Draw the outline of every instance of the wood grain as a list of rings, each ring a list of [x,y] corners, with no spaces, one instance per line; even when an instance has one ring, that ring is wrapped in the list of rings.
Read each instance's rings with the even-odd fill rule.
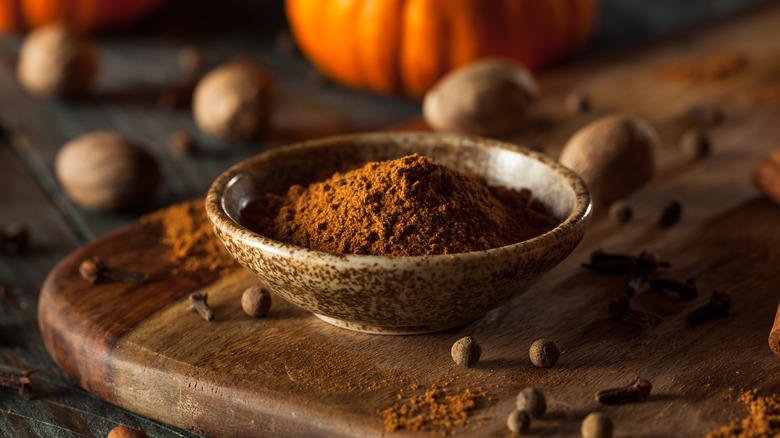
[[[53,357],[84,387],[121,407],[180,427],[213,436],[289,436],[312,435],[377,436],[386,434],[380,412],[434,384],[485,390],[486,395],[466,427],[456,429],[457,436],[506,436],[505,418],[513,406],[515,394],[527,384],[543,388],[550,403],[550,413],[531,427],[538,436],[577,436],[581,419],[597,408],[612,417],[619,437],[698,436],[746,413],[735,400],[746,389],[775,394],[780,388],[780,364],[765,343],[777,308],[780,208],[768,201],[750,184],[750,171],[777,143],[780,133],[779,100],[749,98],[780,73],[780,39],[761,36],[774,34],[780,7],[618,58],[553,73],[541,81],[546,96],[538,121],[512,140],[528,144],[536,141],[554,156],[574,129],[603,114],[624,110],[649,120],[659,129],[664,144],[659,153],[659,168],[652,182],[629,197],[636,218],[627,225],[614,224],[602,212],[575,253],[523,295],[468,326],[432,335],[390,337],[361,334],[332,327],[276,298],[269,318],[252,320],[240,311],[240,291],[257,281],[241,269],[220,277],[167,275],[158,231],[137,223],[91,243],[64,260],[52,273],[41,294],[40,326]],[[665,276],[680,279],[695,277],[702,293],[693,302],[680,302],[648,290],[635,299],[635,304],[664,318],[658,329],[642,329],[607,318],[607,302],[622,293],[625,280],[586,272],[580,265],[597,248],[618,252],[654,251],[672,263]],[[747,70],[715,83],[692,85],[672,82],[654,73],[666,63],[687,59],[690,53],[716,53],[722,50],[740,50],[750,59]],[[703,103],[725,107],[727,122],[707,130],[713,141],[713,154],[700,162],[689,161],[676,147],[688,106]],[[91,254],[102,254],[108,262],[150,271],[153,279],[147,285],[87,287],[74,271],[79,260]],[[599,408],[592,396],[598,390],[627,383],[638,375],[653,382],[653,392],[647,403]],[[714,289],[733,296],[731,316],[694,326],[684,323],[685,314],[704,303]],[[472,370],[453,366],[448,352],[453,341],[470,334],[483,344],[482,362]],[[526,355],[531,342],[542,337],[557,340],[564,353],[553,369],[534,369]],[[575,116],[562,113],[562,97],[575,87],[592,95],[595,111]],[[207,292],[217,315],[211,324],[186,310],[186,294],[193,291]],[[681,200],[684,210],[682,221],[670,229],[655,226],[660,209],[672,198]]]
[[[0,139],[0,226],[23,221],[30,229],[33,247],[26,255],[13,256],[0,253],[0,283],[8,287],[8,296],[0,301],[0,370],[18,371],[33,367],[40,368],[32,380],[38,398],[27,402],[12,390],[0,389],[0,437],[103,437],[119,423],[142,428],[154,438],[196,437],[201,435],[146,418],[105,402],[85,391],[49,358],[38,327],[37,310],[42,283],[56,264],[82,244],[139,218],[133,214],[98,214],[79,209],[65,197],[53,175],[54,158],[61,144],[89,130],[115,129],[149,145],[162,164],[165,181],[157,194],[156,207],[201,195],[214,177],[231,164],[257,152],[290,141],[353,130],[373,129],[417,114],[415,103],[369,96],[334,88],[318,90],[304,80],[311,67],[301,57],[287,58],[273,53],[271,33],[283,24],[282,15],[264,16],[263,39],[256,33],[235,34],[235,23],[229,23],[230,33],[215,33],[204,43],[202,28],[186,39],[149,27],[134,33],[97,37],[103,66],[95,99],[83,101],[39,101],[25,94],[15,79],[15,58],[22,36],[3,35],[0,41],[0,123],[4,129]],[[218,142],[199,134],[188,111],[163,112],[156,106],[159,90],[179,79],[175,56],[181,46],[203,43],[210,65],[242,53],[266,65],[279,75],[280,109],[273,136],[261,144],[236,145]],[[207,152],[184,159],[175,159],[167,148],[168,135],[179,128],[192,132]],[[196,15],[209,0],[181,2],[169,1],[172,14],[179,18],[184,8]],[[239,2],[212,2],[211,13],[229,20]],[[245,28],[258,29],[258,20],[248,15]],[[269,12],[268,5],[257,5],[251,9]]]

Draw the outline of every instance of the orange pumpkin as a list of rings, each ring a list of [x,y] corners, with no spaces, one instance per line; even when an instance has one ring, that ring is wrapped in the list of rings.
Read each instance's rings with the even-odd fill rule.
[[[118,28],[126,26],[145,15],[159,5],[164,0],[0,0],[0,32],[11,32],[24,31],[43,24],[58,21],[65,22],[82,31],[102,30]]]
[[[328,76],[349,86],[369,89],[383,93],[402,93],[419,98],[446,72],[480,57],[501,56],[516,59],[533,70],[544,68],[582,47],[592,31],[598,10],[598,0],[286,0],[286,13],[293,33],[302,51]]]

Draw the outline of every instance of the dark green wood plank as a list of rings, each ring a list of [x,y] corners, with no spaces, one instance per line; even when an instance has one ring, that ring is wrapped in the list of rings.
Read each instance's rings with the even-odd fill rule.
[[[0,370],[16,372],[31,368],[40,368],[33,378],[33,386],[38,397],[28,402],[13,390],[0,388],[0,436],[15,437],[104,437],[110,429],[119,424],[138,425],[160,437],[196,437],[200,435],[187,432],[137,416],[99,400],[82,389],[53,363],[43,345],[37,323],[38,294],[44,278],[57,262],[82,243],[69,227],[64,215],[43,192],[8,146],[0,143],[0,225],[23,223],[30,229],[31,245],[29,252],[18,255],[0,254],[0,284],[6,285],[8,294],[0,303]]]

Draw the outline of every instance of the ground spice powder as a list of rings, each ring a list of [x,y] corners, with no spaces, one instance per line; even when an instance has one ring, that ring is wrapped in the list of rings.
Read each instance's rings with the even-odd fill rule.
[[[745,405],[748,411],[748,416],[715,430],[710,431],[707,435],[707,438],[765,438],[780,437],[780,396],[776,395],[772,395],[763,397],[758,396],[756,390],[751,390],[742,395],[739,400]]]
[[[709,82],[721,80],[728,78],[742,71],[747,67],[748,63],[746,56],[740,52],[734,51],[725,51],[727,52],[717,53],[704,58],[684,60],[667,64],[658,69],[658,75],[666,79],[674,80],[688,84],[693,85],[704,82]]]
[[[394,406],[383,411],[382,414],[386,431],[390,432],[402,429],[414,431],[426,431],[436,433],[440,435],[450,435],[455,432],[455,428],[467,426],[470,411],[474,409],[478,401],[485,397],[485,393],[480,387],[473,390],[456,388],[453,392],[445,385],[434,384],[423,393],[401,401]]]
[[[304,247],[335,253],[405,256],[458,253],[488,249],[519,242],[541,234],[550,229],[551,222],[539,200],[526,189],[517,190],[488,186],[484,179],[476,175],[462,173],[435,163],[426,157],[415,154],[391,161],[369,163],[358,169],[343,173],[336,173],[327,180],[304,187],[297,185],[291,187],[285,195],[267,194],[249,203],[242,213],[243,219],[253,230],[271,238]]]
[[[141,218],[142,223],[158,222],[162,224],[164,231],[162,238],[162,243],[170,247],[169,261],[176,265],[174,273],[182,271],[190,272],[202,269],[213,271],[225,269],[234,265],[235,261],[225,249],[214,234],[210,223],[207,217],[203,200],[198,199],[174,205],[162,210],[157,211]]]

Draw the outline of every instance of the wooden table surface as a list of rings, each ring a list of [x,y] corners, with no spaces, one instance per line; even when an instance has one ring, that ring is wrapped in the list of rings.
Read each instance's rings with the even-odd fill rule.
[[[82,101],[38,101],[27,96],[14,79],[14,63],[20,40],[17,36],[0,38],[0,120],[8,131],[0,143],[0,226],[18,222],[30,227],[33,247],[24,255],[0,255],[0,281],[8,290],[8,296],[0,300],[0,371],[14,371],[38,368],[33,381],[38,398],[27,402],[12,390],[0,389],[0,437],[102,437],[117,424],[140,426],[152,437],[192,437],[200,435],[142,417],[113,406],[85,392],[51,361],[43,345],[37,322],[38,293],[47,274],[63,257],[94,238],[138,218],[132,215],[89,213],[72,204],[64,195],[51,172],[58,148],[67,140],[90,130],[115,129],[149,145],[160,160],[164,180],[155,202],[160,207],[203,194],[215,176],[235,162],[275,146],[303,139],[345,132],[373,130],[407,121],[419,115],[419,105],[398,98],[381,98],[332,86],[323,88],[306,81],[312,69],[304,59],[283,56],[273,49],[273,31],[240,36],[230,33],[222,35],[179,32],[176,20],[159,22],[151,36],[141,32],[99,38],[102,66],[95,98]],[[274,119],[274,132],[261,144],[236,145],[219,142],[198,132],[187,110],[167,112],[155,104],[161,88],[179,79],[174,56],[182,46],[194,43],[206,48],[210,66],[241,53],[271,68],[277,79],[280,105]],[[766,7],[642,49],[644,66],[657,65],[653,50],[682,57],[704,46],[711,48],[720,43],[716,30],[725,28],[745,38],[771,38],[765,16],[780,17],[779,7]],[[552,107],[569,90],[582,86],[596,94],[612,86],[610,76],[619,77],[632,68],[628,54],[601,56],[596,60],[562,67],[540,76],[541,90],[550,92]],[[667,89],[666,101],[635,102],[631,110],[665,128],[666,142],[674,142],[675,125],[665,115],[684,110],[692,95]],[[515,140],[525,143],[541,142],[553,156],[569,135],[588,118],[565,122],[563,129],[533,131]],[[168,136],[176,129],[187,130],[212,152],[182,159],[173,157],[167,147]],[[625,248],[604,221],[597,222],[586,243],[593,247],[599,238],[613,247]],[[637,82],[622,83],[623,97],[595,102],[614,111],[633,93],[640,96],[641,75],[632,75]],[[739,113],[743,130],[779,122],[777,98],[774,119],[765,108],[758,121],[750,119],[750,114]],[[703,100],[725,101],[735,89],[710,86],[696,95]],[[662,160],[663,172],[658,178],[679,175],[685,167],[674,163],[679,157]],[[760,143],[750,148],[751,155],[780,145],[779,140],[752,135]],[[652,245],[653,239],[664,237],[655,233],[632,233],[632,245]],[[673,238],[682,241],[695,237],[700,230],[673,230]],[[721,156],[713,161],[712,171],[723,171],[730,157]],[[766,212],[769,206],[757,200],[747,204],[748,210]],[[766,371],[765,382],[777,382],[777,367]],[[748,173],[750,160],[743,160],[735,172]],[[764,24],[754,34],[742,22]],[[768,52],[742,47],[752,56],[766,56]],[[660,189],[672,194],[681,187],[661,184]],[[725,130],[724,141],[734,143],[732,131]],[[737,213],[722,220],[737,223],[741,216]],[[744,194],[748,183],[738,185],[735,193]],[[717,349],[716,340],[709,339],[704,347]],[[766,336],[759,321],[757,337]],[[719,269],[717,263],[707,262],[708,269]],[[623,336],[635,336],[635,331],[628,329]],[[600,331],[595,325],[588,329],[592,334]],[[718,243],[714,235],[704,241]],[[732,148],[733,158],[740,155]]]

